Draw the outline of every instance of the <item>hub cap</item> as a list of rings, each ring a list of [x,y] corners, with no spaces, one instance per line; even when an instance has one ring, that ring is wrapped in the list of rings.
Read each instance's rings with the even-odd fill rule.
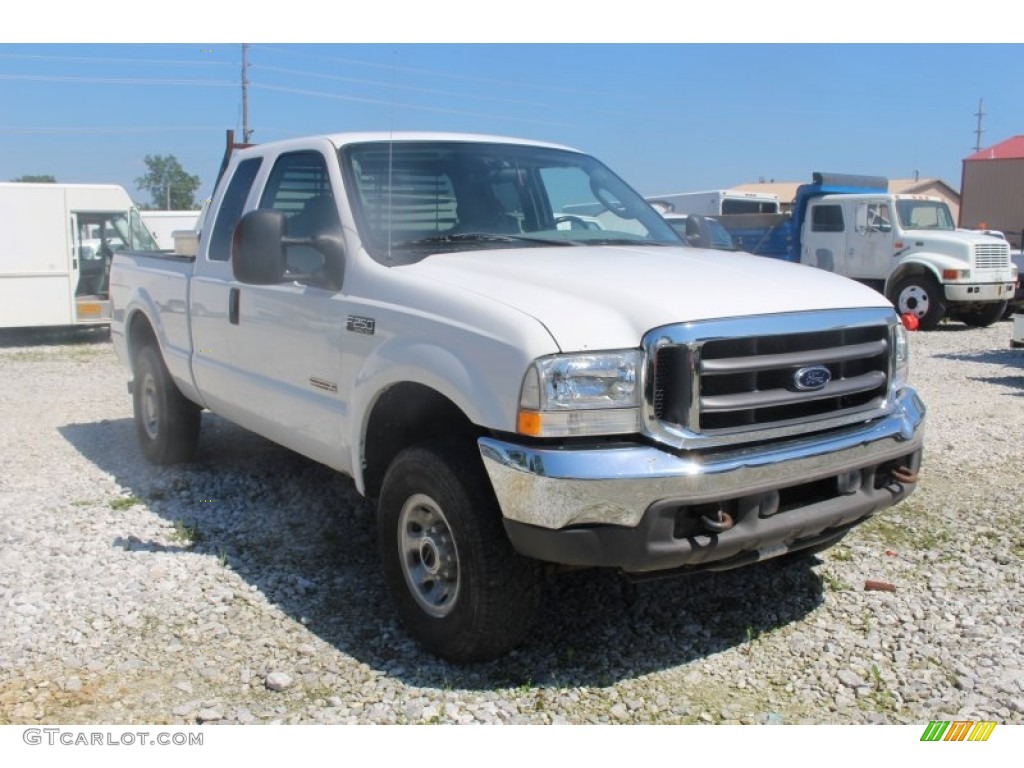
[[[151,375],[146,375],[142,383],[142,393],[141,401],[143,421],[143,426],[148,437],[155,440],[158,436],[159,409],[156,383]]]
[[[899,310],[901,314],[911,314],[919,318],[924,317],[928,312],[930,305],[930,300],[927,292],[921,286],[909,286],[901,292],[899,299]]]
[[[448,522],[441,508],[433,499],[423,494],[415,494],[406,500],[400,513],[398,531],[398,542],[403,574],[412,595],[420,607],[431,616],[442,618],[453,610],[459,595],[460,583],[458,553]]]

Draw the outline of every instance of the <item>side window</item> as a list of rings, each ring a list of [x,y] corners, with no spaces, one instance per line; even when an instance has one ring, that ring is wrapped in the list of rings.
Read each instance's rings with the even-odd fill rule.
[[[230,257],[232,236],[236,225],[241,217],[246,199],[262,162],[262,158],[252,158],[239,164],[230,182],[222,201],[214,226],[209,245],[208,258],[213,261],[227,261]]]
[[[812,207],[812,231],[817,232],[844,232],[844,223],[842,209],[840,205],[818,205]]]
[[[309,237],[340,230],[338,207],[331,188],[325,159],[319,152],[304,151],[282,155],[275,163],[260,202],[259,208],[281,211],[287,218],[286,232],[289,237]],[[289,246],[286,253],[286,276],[301,281],[324,274],[328,267],[322,253],[310,246]]]
[[[888,232],[892,229],[889,205],[886,203],[869,203],[867,206],[867,225],[870,230],[881,232]]]

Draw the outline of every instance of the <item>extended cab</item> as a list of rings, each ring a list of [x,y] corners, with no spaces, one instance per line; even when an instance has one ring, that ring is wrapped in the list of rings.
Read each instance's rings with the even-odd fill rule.
[[[907,383],[909,344],[893,307],[877,293],[837,275],[751,256],[688,248],[660,215],[598,160],[567,147],[523,140],[469,135],[368,133],[321,136],[256,146],[233,154],[202,223],[197,254],[117,254],[112,268],[113,342],[131,375],[137,433],[145,455],[156,463],[189,460],[195,451],[203,408],[351,476],[359,492],[376,501],[383,572],[401,617],[420,643],[456,661],[493,658],[522,640],[538,607],[542,576],[557,566],[614,568],[634,578],[740,567],[771,557],[830,546],[854,526],[913,492],[921,459],[925,408]],[[599,212],[600,227],[567,210]]]

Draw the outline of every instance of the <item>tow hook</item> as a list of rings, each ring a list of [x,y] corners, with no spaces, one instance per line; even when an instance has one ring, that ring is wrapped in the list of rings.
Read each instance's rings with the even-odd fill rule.
[[[706,529],[715,533],[721,533],[732,528],[734,524],[733,517],[723,509],[719,507],[715,516],[707,515],[702,515],[700,520]]]
[[[890,472],[891,476],[898,482],[906,484],[913,484],[918,482],[919,474],[910,470],[908,467],[904,466],[894,467]]]

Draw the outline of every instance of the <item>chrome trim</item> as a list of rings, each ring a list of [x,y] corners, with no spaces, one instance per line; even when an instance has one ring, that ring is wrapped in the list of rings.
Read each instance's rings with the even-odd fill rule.
[[[853,328],[888,326],[889,359],[888,380],[890,384],[885,398],[837,414],[829,413],[758,425],[702,432],[658,419],[655,414],[655,404],[650,394],[645,396],[642,411],[644,433],[659,443],[681,449],[721,446],[785,438],[801,434],[846,426],[891,413],[894,390],[892,386],[894,367],[894,333],[899,320],[891,307],[814,311],[722,319],[670,325],[648,331],[641,342],[647,356],[642,384],[644,393],[654,393],[653,371],[657,354],[663,347],[686,347],[689,352],[690,397],[686,425],[700,424],[701,404],[699,396],[701,371],[707,368],[700,355],[703,346],[712,341],[815,332],[835,332]],[[828,358],[827,350],[819,350],[818,359]],[[849,345],[865,349],[868,345]]]
[[[478,439],[479,449],[504,516],[510,520],[551,529],[580,524],[604,524],[635,527],[651,503],[669,498],[688,503],[702,503],[764,492],[875,465],[913,453],[923,445],[925,407],[912,388],[901,390],[889,415],[852,428],[753,447],[744,447],[712,453],[679,455],[641,444],[581,448],[561,447],[532,447],[486,437]]]

